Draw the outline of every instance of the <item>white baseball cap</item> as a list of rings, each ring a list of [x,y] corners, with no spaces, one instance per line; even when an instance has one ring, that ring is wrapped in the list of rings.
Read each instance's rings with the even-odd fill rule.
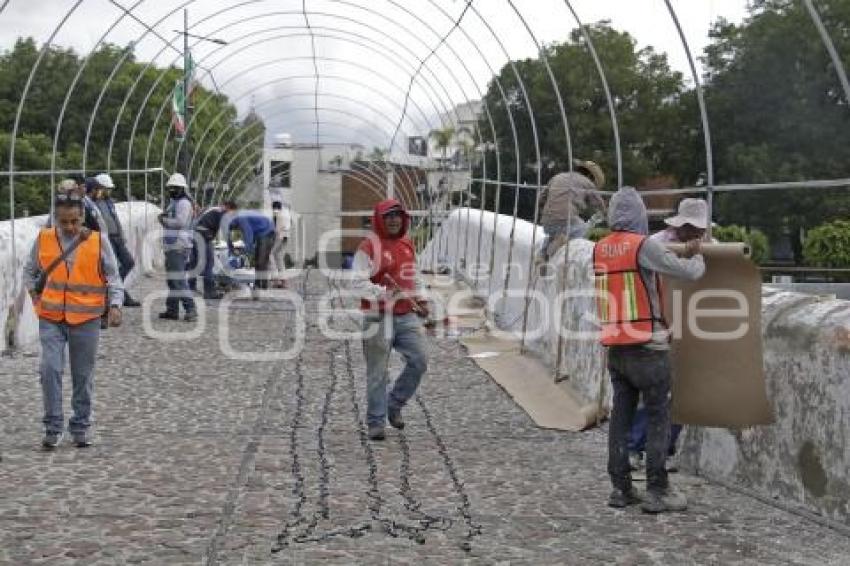
[[[114,183],[110,175],[105,173],[102,173],[95,176],[95,181],[99,186],[107,189],[111,189],[115,187]]]
[[[179,173],[173,173],[169,178],[165,186],[172,187],[179,187],[187,190],[188,186],[185,177]]]
[[[708,215],[707,203],[703,199],[693,198],[685,198],[679,204],[678,215],[665,219],[665,223],[676,228],[689,224],[700,229],[707,229]]]

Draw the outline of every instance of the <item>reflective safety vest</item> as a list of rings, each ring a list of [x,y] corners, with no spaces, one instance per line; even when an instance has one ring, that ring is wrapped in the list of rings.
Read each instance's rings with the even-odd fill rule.
[[[61,262],[49,275],[45,286],[35,309],[39,317],[54,322],[66,322],[71,325],[77,325],[100,317],[106,310],[107,289],[106,280],[101,269],[101,233],[92,231],[88,238],[78,246],[74,253],[73,264],[69,273],[68,261]],[[55,228],[47,228],[40,231],[38,243],[38,258],[41,269],[45,271],[62,253],[62,248]]]
[[[652,340],[654,321],[666,326],[662,314],[653,313],[648,287],[641,274],[638,261],[640,250],[647,236],[626,232],[614,232],[597,243],[594,248],[593,258],[598,315],[601,325],[600,342],[605,346],[621,346],[646,344]],[[663,291],[660,277],[655,274],[654,279],[659,299],[659,305],[663,305]]]

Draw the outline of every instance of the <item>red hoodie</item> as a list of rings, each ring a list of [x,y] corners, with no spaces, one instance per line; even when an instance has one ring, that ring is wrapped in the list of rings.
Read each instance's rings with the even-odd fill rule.
[[[384,286],[390,289],[394,288],[393,280],[403,290],[412,296],[416,294],[416,268],[415,249],[413,243],[407,236],[411,219],[398,200],[388,199],[377,204],[374,208],[372,226],[377,238],[365,238],[357,249],[363,252],[371,259],[373,271],[370,281],[374,284]],[[383,215],[392,208],[399,208],[402,212],[403,224],[399,235],[391,237],[387,235]],[[393,306],[393,314],[400,315],[410,313],[413,309],[411,301],[406,299],[398,299]],[[365,299],[360,302],[362,310],[376,310],[384,313],[388,306],[384,300],[379,300],[377,304]]]

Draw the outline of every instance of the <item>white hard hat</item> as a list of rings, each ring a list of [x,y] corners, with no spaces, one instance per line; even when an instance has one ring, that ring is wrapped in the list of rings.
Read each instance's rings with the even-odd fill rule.
[[[115,187],[114,183],[110,175],[105,173],[102,173],[95,176],[95,181],[99,186],[107,189],[111,189]]]
[[[179,187],[184,189],[188,188],[185,176],[179,173],[173,173],[169,178],[165,186],[172,187]]]

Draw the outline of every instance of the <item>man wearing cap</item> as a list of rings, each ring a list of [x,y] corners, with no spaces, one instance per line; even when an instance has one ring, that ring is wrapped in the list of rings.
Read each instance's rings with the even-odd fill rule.
[[[110,175],[103,173],[94,177],[94,185],[89,195],[98,208],[106,226],[109,240],[119,264],[119,272],[123,283],[136,264],[128,249],[122,227],[111,194],[114,184]],[[124,307],[137,307],[141,304],[132,298],[127,291],[125,285],[124,302]]]
[[[671,371],[669,357],[669,332],[663,311],[664,295],[660,275],[689,280],[699,279],[706,272],[699,239],[687,241],[683,259],[679,258],[659,241],[648,238],[648,223],[646,209],[640,196],[633,187],[623,187],[611,198],[607,221],[613,232],[595,244],[593,255],[593,263],[602,345],[608,348],[608,367],[613,387],[613,406],[609,428],[608,472],[614,488],[609,498],[609,506],[620,508],[641,501],[632,483],[628,449],[628,439],[639,397],[643,398],[648,417],[647,462],[647,491],[642,510],[649,513],[685,510],[687,499],[670,486],[665,465],[669,444]]]
[[[704,240],[708,222],[708,211],[707,204],[704,200],[695,198],[685,198],[679,204],[677,215],[665,219],[667,228],[651,236],[650,239],[664,244],[671,243],[686,243],[693,240]],[[643,463],[646,448],[648,416],[645,406],[641,405],[636,411],[629,437],[629,457],[632,469],[638,469]],[[679,424],[671,424],[667,456],[674,456],[676,452],[676,444],[683,427]],[[674,470],[673,466],[667,469]]]
[[[108,322],[113,326],[120,326],[123,291],[116,260],[105,234],[83,228],[83,202],[77,195],[59,194],[55,203],[56,227],[41,229],[23,269],[23,282],[30,295],[38,316],[41,347],[40,377],[43,397],[45,435],[41,445],[50,451],[59,445],[64,429],[62,402],[62,381],[67,347],[73,386],[71,398],[73,413],[68,427],[77,448],[91,445],[90,429],[93,399],[93,377],[100,331],[100,317],[108,305]]]
[[[421,332],[422,324],[420,317],[428,316],[428,305],[424,297],[423,286],[417,274],[414,244],[407,236],[411,218],[398,200],[390,199],[378,203],[374,209],[372,224],[374,233],[361,242],[353,259],[351,289],[360,296],[363,313],[363,346],[367,369],[367,414],[368,438],[378,441],[385,439],[385,421],[395,428],[402,429],[405,425],[402,415],[402,408],[415,393],[427,368],[427,355]],[[388,393],[388,362],[393,348],[405,359],[405,367]]]
[[[68,178],[61,181],[57,188],[57,195],[69,195],[81,200],[84,208],[83,227],[93,231],[107,232],[107,228],[106,224],[94,202],[88,197],[88,193],[94,185],[94,178],[87,178],[83,184],[79,183],[76,180]],[[47,221],[46,227],[51,227],[55,225],[54,218],[49,217]]]
[[[166,184],[170,199],[165,211],[157,217],[163,228],[163,247],[165,254],[165,265],[169,295],[166,301],[166,311],[159,314],[159,318],[169,320],[180,320],[180,304],[182,303],[185,311],[184,320],[190,322],[197,320],[196,306],[188,286],[186,273],[193,237],[192,225],[194,206],[186,192],[187,184],[184,175],[175,172],[168,180]]]
[[[544,203],[540,220],[546,235],[537,258],[538,263],[543,263],[549,260],[567,240],[584,237],[589,227],[580,214],[585,214],[590,211],[605,211],[605,204],[601,196],[594,192],[604,187],[605,178],[602,169],[594,162],[575,160],[575,171],[556,174],[542,191],[541,199]]]

